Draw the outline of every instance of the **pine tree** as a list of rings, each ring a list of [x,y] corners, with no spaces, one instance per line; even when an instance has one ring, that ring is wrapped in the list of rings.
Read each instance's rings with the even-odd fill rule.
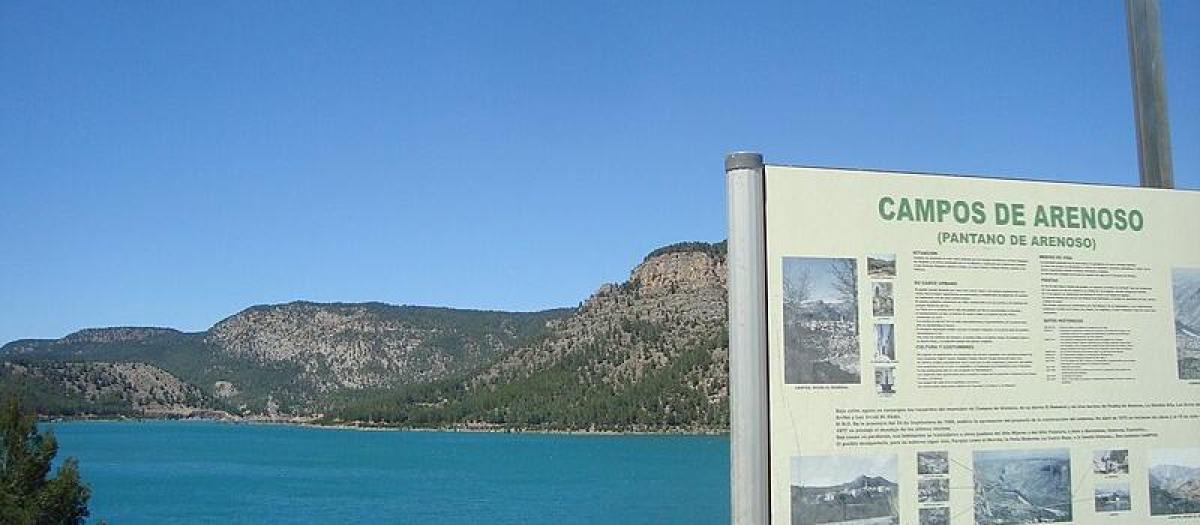
[[[75,458],[68,458],[60,467],[54,478],[47,479],[53,458],[57,453],[57,443],[52,433],[38,433],[34,416],[22,414],[16,399],[7,399],[0,411],[0,497],[0,523],[19,525],[41,525],[82,524],[89,513],[87,507],[90,491],[80,478]]]

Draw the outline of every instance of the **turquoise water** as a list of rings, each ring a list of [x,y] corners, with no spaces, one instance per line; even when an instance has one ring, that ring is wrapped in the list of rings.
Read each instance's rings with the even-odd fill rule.
[[[91,524],[102,518],[112,525],[179,523],[547,523],[728,523],[728,438],[688,436],[589,436],[431,432],[378,432],[205,422],[147,422],[67,422],[39,425],[53,429],[60,442],[60,456],[77,456],[84,479],[93,487]]]

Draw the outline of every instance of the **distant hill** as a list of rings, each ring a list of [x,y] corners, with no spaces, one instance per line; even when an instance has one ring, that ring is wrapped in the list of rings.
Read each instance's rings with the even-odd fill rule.
[[[199,416],[324,417],[326,422],[427,427],[455,426],[523,428],[718,429],[728,425],[725,243],[682,243],[655,250],[621,283],[603,285],[578,308],[519,313],[364,303],[295,303],[255,306],[226,318],[204,332],[186,333],[166,328],[130,327],[88,329],[54,340],[17,340],[0,348],[0,392],[16,393],[45,415]]]
[[[633,270],[627,282],[602,285],[576,312],[550,322],[540,340],[518,348],[476,372],[450,380],[408,388],[349,403],[335,412],[342,419],[392,425],[415,426],[470,425],[481,427],[629,429],[710,429],[728,426],[728,379],[726,319],[726,271],[723,245],[688,243],[657,250]]]
[[[298,302],[253,307],[227,318],[205,332],[187,333],[161,328],[111,328],[82,330],[57,340],[19,340],[0,347],[0,359],[19,367],[7,367],[0,377],[0,391],[19,392],[28,406],[71,407],[49,413],[142,414],[147,406],[131,399],[148,399],[151,406],[171,406],[180,415],[217,409],[237,414],[280,415],[310,415],[324,410],[324,402],[334,393],[433,381],[478,367],[543,331],[546,321],[567,314],[568,309],[533,313],[510,313],[380,304],[328,304]],[[123,364],[143,363],[200,393],[187,403],[175,403],[162,389],[143,381],[128,381],[124,403],[100,395],[94,386],[99,377],[120,376]],[[52,401],[68,397],[62,392],[77,393],[97,406],[73,401],[65,405]],[[65,374],[61,364],[88,363]]]

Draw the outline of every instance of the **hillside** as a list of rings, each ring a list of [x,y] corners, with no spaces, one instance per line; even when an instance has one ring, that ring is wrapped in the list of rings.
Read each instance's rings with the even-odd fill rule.
[[[36,406],[59,407],[67,393],[89,389],[90,376],[49,372],[62,364],[79,363],[111,375],[113,364],[145,363],[196,389],[201,395],[191,404],[179,405],[134,381],[128,389],[161,405],[175,406],[178,414],[219,408],[236,414],[279,415],[309,415],[323,411],[327,398],[340,392],[391,387],[440,379],[481,366],[543,330],[546,321],[565,314],[565,309],[534,313],[509,313],[379,304],[326,304],[299,302],[253,307],[225,319],[207,331],[189,334],[168,329],[127,327],[83,330],[57,340],[20,340],[0,347],[0,359],[20,366],[43,379],[22,385],[23,401]],[[87,412],[103,414],[114,412],[106,397],[105,404],[91,407],[72,400],[73,411],[50,410],[49,414]],[[0,378],[0,390],[9,389],[18,376],[9,374]],[[139,404],[128,405],[122,413],[139,414],[148,412]]]
[[[479,371],[454,380],[411,388],[348,404],[337,412],[342,419],[379,424],[413,426],[467,425],[482,427],[635,429],[716,428],[728,425],[728,387],[726,317],[726,277],[724,245],[690,243],[657,250],[633,270],[627,282],[602,285],[574,314],[551,322],[540,342],[519,348]]]
[[[205,332],[185,333],[165,328],[120,327],[83,330],[56,340],[20,340],[0,347],[0,392],[19,393],[25,402],[47,415],[110,414],[177,417],[198,416],[320,417],[326,422],[415,427],[497,427],[531,429],[724,429],[728,420],[725,244],[683,243],[654,250],[620,283],[603,285],[577,308],[523,314],[364,303],[292,303],[251,307],[219,322]]]
[[[155,366],[141,363],[67,362],[44,362],[26,363],[2,362],[0,366],[0,397],[17,396],[28,409],[44,414],[75,415],[88,414],[106,416],[141,414],[153,416],[193,415],[197,412],[213,416],[217,412],[202,409],[214,406],[214,399],[192,385],[183,382],[173,375]]]

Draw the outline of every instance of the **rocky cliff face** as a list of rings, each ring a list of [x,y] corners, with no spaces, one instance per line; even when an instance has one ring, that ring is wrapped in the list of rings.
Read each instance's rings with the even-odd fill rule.
[[[667,253],[649,258],[633,270],[628,281],[618,284],[606,284],[584,302],[577,314],[552,322],[549,326],[550,337],[540,344],[521,349],[502,359],[479,376],[476,382],[488,384],[506,377],[518,377],[551,365],[577,352],[597,350],[594,362],[587,367],[589,375],[597,375],[607,384],[622,385],[636,383],[647,373],[664,367],[682,352],[696,348],[724,330],[726,311],[726,269],[723,255],[692,251]],[[709,349],[714,363],[722,364],[711,369],[694,371],[704,390],[716,401],[724,400],[728,376],[724,371],[726,347]]]
[[[515,349],[461,384],[417,396],[411,403],[375,399],[346,411],[348,418],[421,425],[454,425],[473,424],[565,428],[717,428],[728,424],[728,383],[726,325],[726,272],[724,251],[713,245],[690,243],[681,248],[658,250],[633,270],[626,282],[601,286],[574,314],[549,322],[544,339]]]

